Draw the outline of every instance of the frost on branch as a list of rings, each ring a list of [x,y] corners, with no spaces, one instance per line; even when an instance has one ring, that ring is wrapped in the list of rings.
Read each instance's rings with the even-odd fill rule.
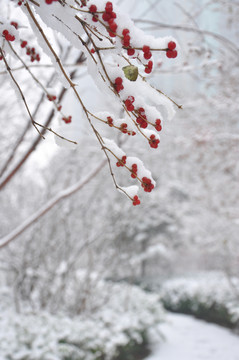
[[[102,124],[111,129],[112,137],[119,133],[123,134],[123,141],[134,141],[134,137],[141,136],[148,144],[149,148],[155,149],[159,147],[160,139],[159,134],[163,127],[164,117],[171,119],[174,115],[174,105],[179,106],[160,90],[151,86],[147,79],[154,71],[155,58],[160,54],[169,58],[175,58],[177,54],[177,45],[172,37],[155,38],[146,34],[135,26],[131,19],[116,6],[113,1],[97,0],[11,0],[12,6],[18,7],[27,17],[29,21],[29,31],[33,32],[41,50],[31,46],[30,40],[22,36],[22,26],[19,22],[0,19],[0,26],[1,41],[0,46],[0,60],[6,68],[12,84],[23,102],[34,127],[38,130],[44,126],[35,121],[23,93],[22,89],[9,65],[10,57],[19,61],[45,94],[45,100],[52,104],[59,116],[63,125],[70,130],[65,131],[67,136],[60,135],[61,127],[56,130],[49,128],[44,129],[54,133],[59,143],[66,142],[77,143],[76,128],[73,123],[72,115],[65,113],[54,89],[46,88],[42,83],[40,78],[36,78],[31,71],[29,64],[35,62],[41,62],[41,51],[48,55],[64,87],[72,90],[82,108],[82,111],[108,160],[110,171],[116,187],[128,196],[134,206],[140,204],[137,186],[120,187],[116,181],[113,169],[123,167],[145,192],[151,192],[156,185],[150,173],[138,158],[128,156],[113,140],[106,139],[102,133]],[[86,107],[78,90],[77,84],[73,83],[71,76],[50,40],[48,35],[49,31],[59,33],[78,51],[84,52],[86,58],[88,71],[92,76],[96,84],[108,99],[117,104],[116,108],[121,108],[121,119],[117,113],[112,114],[106,111],[96,114]]]

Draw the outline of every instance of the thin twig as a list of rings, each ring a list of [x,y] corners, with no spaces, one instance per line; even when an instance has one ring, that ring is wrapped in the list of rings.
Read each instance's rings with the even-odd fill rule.
[[[21,88],[13,75],[4,55],[2,48],[0,48],[0,52],[4,61],[6,68],[12,80],[16,86],[20,94],[26,109],[33,125],[39,134],[43,139],[45,139],[43,135],[41,134],[39,130],[36,126],[34,122],[34,120],[31,113],[27,103],[24,95],[21,89]]]

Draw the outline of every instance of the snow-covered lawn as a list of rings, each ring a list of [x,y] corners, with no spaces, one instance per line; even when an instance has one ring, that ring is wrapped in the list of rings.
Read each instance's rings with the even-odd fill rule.
[[[228,330],[217,325],[207,323],[201,320],[194,319],[193,317],[187,315],[175,314],[168,314],[168,321],[160,325],[159,328],[165,337],[165,342],[155,347],[153,354],[144,360],[239,360],[239,337]]]

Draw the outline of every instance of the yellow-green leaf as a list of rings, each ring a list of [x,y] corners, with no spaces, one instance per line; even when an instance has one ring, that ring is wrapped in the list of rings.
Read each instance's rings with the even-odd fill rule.
[[[133,65],[131,65],[123,67],[123,72],[124,70],[125,77],[131,81],[136,81],[138,76],[138,67],[137,67]]]

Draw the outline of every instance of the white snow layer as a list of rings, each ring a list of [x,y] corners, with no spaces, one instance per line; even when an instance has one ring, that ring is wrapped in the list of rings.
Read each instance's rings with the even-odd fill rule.
[[[148,357],[144,360],[227,360],[239,360],[239,337],[227,330],[217,325],[211,324],[198,320],[186,315],[170,314],[168,317],[168,322],[160,325],[159,329],[165,337],[165,342],[154,348],[153,354]]]

